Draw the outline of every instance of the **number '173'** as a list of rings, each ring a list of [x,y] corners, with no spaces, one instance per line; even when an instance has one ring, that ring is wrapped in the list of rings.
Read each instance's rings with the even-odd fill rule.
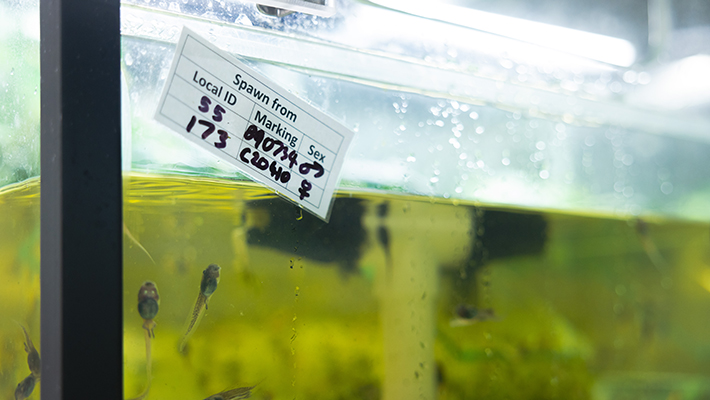
[[[206,128],[201,135],[201,139],[205,139],[215,131],[216,127],[212,122],[206,120],[200,119],[199,120],[193,115],[191,119],[186,128],[186,132],[191,132],[196,123],[202,125]],[[220,141],[213,143],[216,148],[225,148],[227,143],[226,144],[226,140],[230,137],[227,131],[218,128],[217,132],[219,136]]]

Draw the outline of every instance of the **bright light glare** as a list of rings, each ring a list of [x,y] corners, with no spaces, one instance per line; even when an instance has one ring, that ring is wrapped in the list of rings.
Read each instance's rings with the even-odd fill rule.
[[[415,0],[371,0],[378,4],[423,17],[438,20],[479,30],[522,41],[610,64],[627,67],[634,63],[636,56],[635,47],[626,40],[527,20],[495,14],[458,6],[427,1]]]
[[[629,97],[629,101],[665,109],[678,109],[706,104],[710,103],[710,55],[699,54],[679,60],[664,67],[653,74],[653,79],[649,85],[642,87]]]

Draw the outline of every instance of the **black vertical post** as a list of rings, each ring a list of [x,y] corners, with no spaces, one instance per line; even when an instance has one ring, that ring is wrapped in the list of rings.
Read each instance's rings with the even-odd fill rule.
[[[42,400],[98,398],[107,400],[122,399],[122,221],[120,99],[120,35],[119,0],[40,0],[41,44],[41,310]]]

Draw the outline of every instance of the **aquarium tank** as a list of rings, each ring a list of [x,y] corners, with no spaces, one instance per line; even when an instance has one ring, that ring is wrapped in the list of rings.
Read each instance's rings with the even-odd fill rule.
[[[389,0],[125,0],[121,2],[121,72],[123,196],[123,396],[127,399],[591,399],[710,399],[710,66],[710,4],[701,1],[635,0],[589,2],[502,0],[450,0],[437,2]],[[200,148],[156,120],[156,111],[184,27],[193,31],[353,132],[329,215],[325,221],[273,191],[236,166]],[[40,398],[39,343],[39,17],[37,3],[0,0],[0,188],[2,250],[0,332],[0,390],[7,398]]]
[[[40,334],[40,214],[39,191],[40,159],[40,37],[38,1],[6,1],[0,2],[0,258],[0,371],[0,393],[3,398],[21,398],[30,391],[32,398],[40,398],[38,349]]]

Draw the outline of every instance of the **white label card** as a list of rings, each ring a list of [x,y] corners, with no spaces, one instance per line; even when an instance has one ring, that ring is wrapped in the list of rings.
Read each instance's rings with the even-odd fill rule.
[[[157,120],[217,156],[242,170],[251,177],[327,221],[332,198],[344,158],[353,136],[351,131],[227,53],[219,49],[187,28],[183,28],[174,59],[155,116]]]

